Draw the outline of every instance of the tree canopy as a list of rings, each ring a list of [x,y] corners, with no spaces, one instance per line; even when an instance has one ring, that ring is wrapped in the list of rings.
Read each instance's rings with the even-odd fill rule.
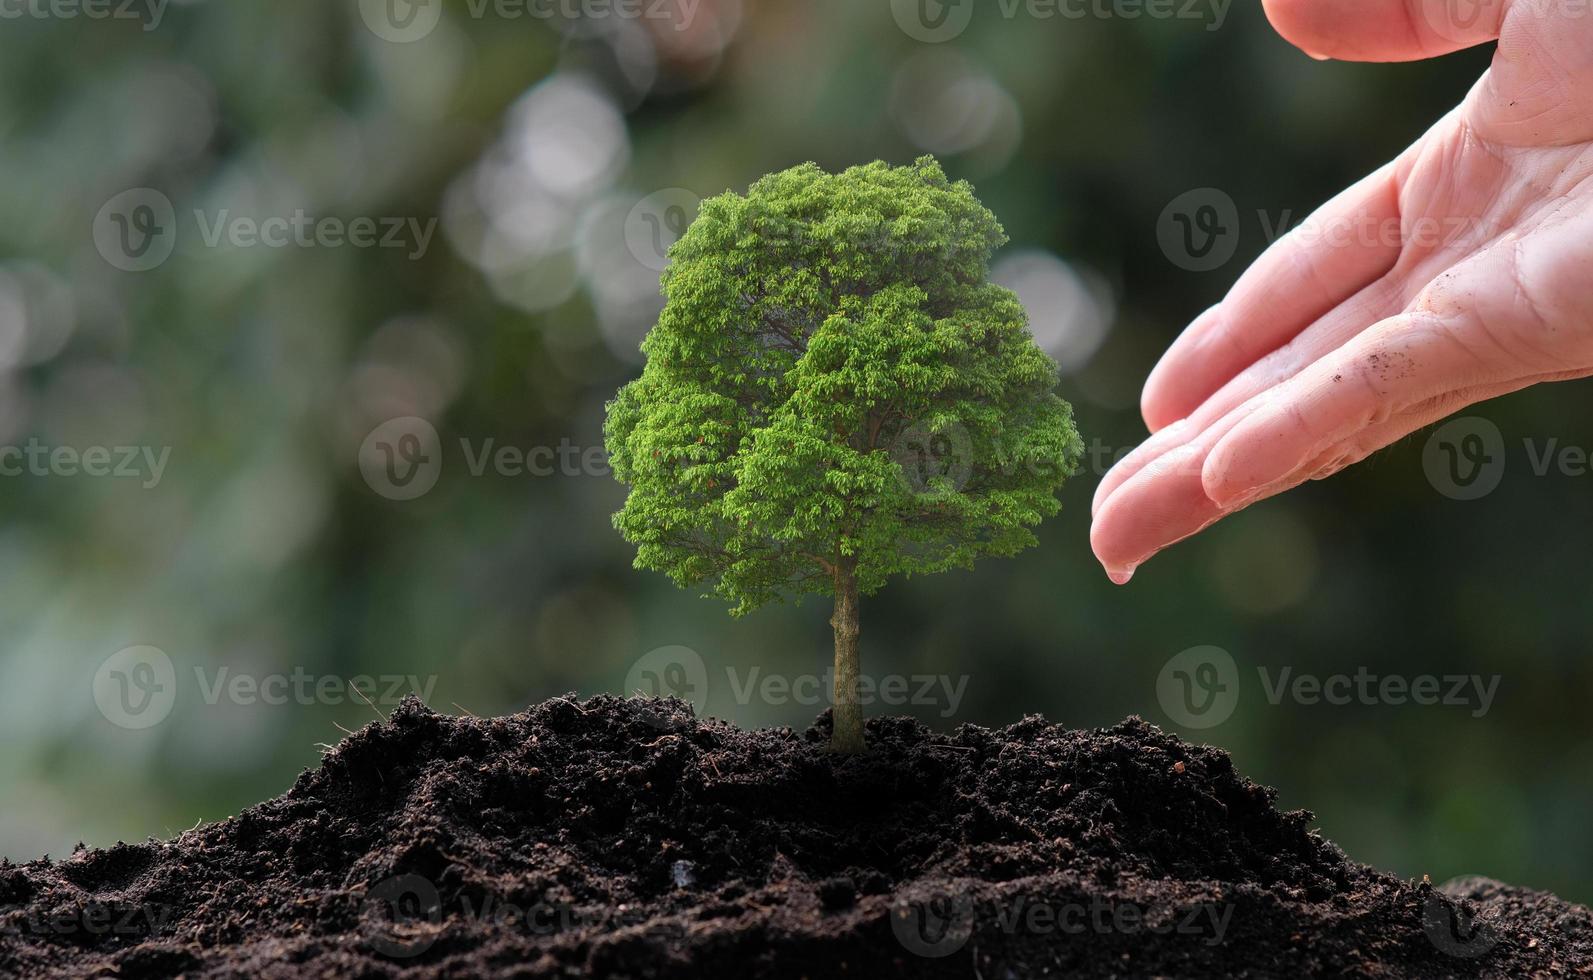
[[[1059,509],[1054,493],[1075,469],[1083,448],[1068,404],[1056,395],[1057,366],[1034,342],[1017,295],[989,281],[989,258],[1006,240],[1002,228],[965,182],[951,182],[931,157],[900,168],[877,162],[832,175],[810,163],[762,178],[743,196],[729,192],[704,202],[686,234],[672,248],[662,284],[667,304],[643,344],[645,369],[609,406],[605,437],[616,476],[632,489],[614,524],[638,549],[636,566],[665,572],[682,587],[706,582],[740,614],[785,595],[834,592],[837,567],[848,569],[862,595],[878,590],[891,576],[967,567],[983,555],[1009,556],[1036,542],[1031,528]]]

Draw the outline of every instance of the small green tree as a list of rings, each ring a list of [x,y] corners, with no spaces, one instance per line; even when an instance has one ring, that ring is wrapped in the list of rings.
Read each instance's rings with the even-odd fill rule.
[[[685,235],[671,248],[662,283],[667,305],[642,345],[646,367],[609,405],[605,438],[615,474],[631,491],[614,524],[638,549],[635,566],[665,572],[681,587],[706,582],[741,615],[772,599],[815,592],[834,596],[833,749],[855,753],[864,747],[859,698],[859,596],[876,592],[891,576],[969,567],[980,555],[1012,555],[1036,542],[1030,528],[1059,509],[1054,493],[1075,470],[1083,448],[1068,405],[1056,395],[1057,365],[1033,343],[1021,303],[1011,291],[988,282],[989,258],[1007,239],[966,182],[950,182],[932,157],[896,169],[878,162],[832,175],[809,163],[756,181],[744,198],[731,192],[706,201]]]

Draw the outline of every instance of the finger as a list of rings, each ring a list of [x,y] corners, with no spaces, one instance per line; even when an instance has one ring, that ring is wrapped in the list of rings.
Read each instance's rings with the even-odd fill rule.
[[[1158,456],[1104,502],[1091,527],[1091,548],[1113,582],[1126,585],[1137,567],[1157,551],[1204,528],[1221,516],[1221,509],[1204,493],[1201,474],[1207,446],[1191,444]]]
[[[1142,414],[1152,433],[1189,415],[1240,371],[1284,343],[1391,268],[1399,257],[1399,195],[1394,162],[1340,193],[1270,247],[1239,279],[1224,300],[1195,320],[1170,347],[1148,377],[1141,399]]]
[[[1126,584],[1136,568],[1160,550],[1195,533],[1222,517],[1224,512],[1205,492],[1202,475],[1206,458],[1213,447],[1257,406],[1259,399],[1251,399],[1216,420],[1188,432],[1186,442],[1147,459],[1102,501],[1091,525],[1092,549],[1114,583]]]
[[[1112,494],[1158,456],[1186,444],[1262,392],[1284,382],[1308,364],[1336,349],[1369,325],[1381,321],[1404,306],[1401,284],[1385,278],[1370,285],[1284,345],[1243,370],[1197,408],[1189,417],[1160,430],[1113,467],[1097,487],[1091,514],[1096,514]]]
[[[1478,329],[1474,315],[1463,310],[1444,316],[1420,310],[1381,323],[1261,398],[1261,404],[1227,432],[1205,458],[1202,479],[1205,492],[1220,509],[1235,509],[1257,498],[1273,486],[1302,481],[1324,465],[1322,461],[1362,433],[1382,427],[1398,416],[1422,416],[1434,410],[1454,411],[1466,390],[1492,388],[1519,381],[1525,374],[1517,358],[1501,355]]]
[[[1511,0],[1262,0],[1267,17],[1281,36],[1313,57],[1366,62],[1398,62],[1428,59],[1497,39]]]
[[[1256,498],[1253,503],[1307,481],[1325,479],[1389,446],[1411,434],[1472,405],[1505,395],[1542,381],[1562,379],[1557,376],[1524,378],[1508,382],[1464,389],[1446,397],[1397,415],[1385,422],[1349,436],[1346,441],[1324,452],[1279,486],[1271,488]],[[1225,513],[1236,513],[1240,508],[1233,508]]]
[[[1174,457],[1132,481],[1108,504],[1092,528],[1092,547],[1113,582],[1125,585],[1139,566],[1159,552],[1260,501],[1285,492],[1305,482],[1324,479],[1468,405],[1498,397],[1542,380],[1553,380],[1588,373],[1584,371],[1514,381],[1466,389],[1356,433],[1283,478],[1225,506],[1216,504],[1206,493],[1203,479],[1193,479],[1190,472],[1210,455],[1204,446],[1186,446],[1169,455]]]
[[[1094,493],[1091,506],[1092,518],[1098,514],[1102,505],[1121,485],[1129,480],[1148,464],[1168,451],[1186,444],[1190,436],[1199,432],[1202,427],[1200,421],[1194,418],[1186,418],[1173,423],[1157,431],[1120,460],[1103,476]]]
[[[1229,429],[1204,460],[1203,486],[1216,505],[1231,510],[1272,486],[1323,466],[1323,457],[1373,451],[1387,442],[1355,443],[1357,435],[1379,430],[1396,417],[1443,415],[1475,401],[1535,382],[1584,377],[1593,361],[1593,339],[1567,326],[1587,322],[1593,311],[1585,290],[1556,287],[1582,281],[1593,259],[1582,223],[1568,220],[1524,240],[1511,235],[1425,288],[1410,310],[1362,333],[1284,384],[1257,399],[1259,405]]]

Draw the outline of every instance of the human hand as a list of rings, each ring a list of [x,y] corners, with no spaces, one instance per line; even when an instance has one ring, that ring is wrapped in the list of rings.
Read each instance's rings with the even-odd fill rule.
[[[1416,60],[1499,39],[1495,60],[1464,101],[1393,162],[1336,197],[1272,247],[1238,281],[1223,301],[1197,318],[1162,357],[1143,389],[1142,414],[1153,435],[1103,478],[1093,504],[1092,548],[1114,582],[1122,584],[1154,553],[1261,499],[1335,472],[1463,407],[1540,382],[1593,376],[1593,10],[1577,0],[1265,0],[1268,17],[1285,38],[1315,57],[1368,61]]]

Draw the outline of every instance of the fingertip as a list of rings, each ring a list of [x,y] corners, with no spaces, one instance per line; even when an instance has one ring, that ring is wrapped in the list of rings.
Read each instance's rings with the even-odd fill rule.
[[[1137,568],[1169,544],[1192,533],[1215,516],[1213,508],[1201,498],[1196,482],[1202,450],[1199,446],[1189,445],[1163,453],[1129,478],[1105,499],[1091,525],[1091,549],[1110,577],[1125,583]]]
[[[1113,473],[1116,469],[1115,465],[1105,473],[1097,484],[1093,494],[1090,509],[1092,521],[1097,517],[1103,505],[1110,496],[1112,491],[1120,481],[1114,479]]]
[[[1332,3],[1324,3],[1319,0],[1263,0],[1263,9],[1274,30],[1287,42],[1316,61],[1328,61],[1344,53],[1343,35],[1345,31],[1331,22],[1334,12]]]
[[[1255,480],[1246,478],[1240,471],[1241,455],[1230,432],[1214,446],[1203,463],[1201,473],[1201,483],[1204,493],[1211,502],[1224,510],[1233,509],[1243,505],[1252,496],[1257,484]]]
[[[1263,0],[1262,4],[1265,15],[1274,29],[1284,40],[1318,60],[1327,60],[1327,55],[1319,53],[1319,42],[1310,29],[1311,3],[1298,0]]]
[[[1108,572],[1121,565],[1120,556],[1114,553],[1114,543],[1111,531],[1111,522],[1107,519],[1112,510],[1109,496],[1101,502],[1101,506],[1093,516],[1090,531],[1090,546],[1095,557]]]
[[[1263,0],[1264,12],[1279,36],[1315,59],[1369,62],[1407,61],[1430,58],[1496,39],[1509,0],[1479,0],[1462,6],[1442,0]]]
[[[1140,410],[1146,425],[1153,434],[1187,417],[1220,386],[1221,378],[1212,378],[1207,356],[1211,335],[1221,327],[1221,304],[1206,309],[1179,334],[1147,375],[1140,397]]]
[[[1225,514],[1242,509],[1264,497],[1273,495],[1302,481],[1298,475],[1304,460],[1300,459],[1298,444],[1275,425],[1270,417],[1261,415],[1251,417],[1219,440],[1206,457],[1200,475],[1202,488],[1209,501]]]
[[[1216,507],[1225,512],[1240,509],[1252,502],[1255,496],[1253,491],[1241,485],[1228,481],[1220,476],[1216,477],[1203,474],[1203,488],[1207,497]]]
[[[1169,365],[1182,340],[1181,336],[1162,355],[1147,375],[1141,391],[1139,405],[1142,418],[1149,431],[1153,434],[1187,414],[1178,412],[1168,387],[1168,378],[1172,372]]]
[[[1202,489],[1208,499],[1220,506],[1225,498],[1231,495],[1227,481],[1227,466],[1224,442],[1220,441],[1209,454],[1202,465],[1201,478]]]
[[[1108,567],[1108,563],[1103,556],[1103,526],[1099,510],[1093,513],[1089,536],[1091,551],[1103,567]]]
[[[1136,568],[1136,563],[1125,559],[1118,553],[1117,542],[1111,529],[1111,520],[1104,521],[1098,518],[1092,522],[1090,537],[1092,551],[1108,577],[1116,585],[1126,585],[1132,577]]]
[[[1151,371],[1142,390],[1140,401],[1140,411],[1148,431],[1153,434],[1187,416],[1188,412],[1170,397],[1165,382],[1164,359]]]

